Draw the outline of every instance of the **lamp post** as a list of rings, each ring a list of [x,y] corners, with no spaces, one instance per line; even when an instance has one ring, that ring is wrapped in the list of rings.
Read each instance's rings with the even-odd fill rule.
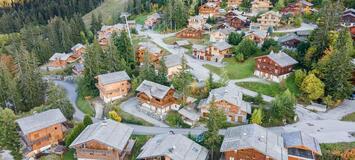
[[[122,12],[120,16],[121,18],[124,17],[125,19],[126,25],[126,29],[127,29],[130,40],[131,45],[133,45],[131,36],[130,31],[128,24],[127,17],[131,15],[127,12]]]

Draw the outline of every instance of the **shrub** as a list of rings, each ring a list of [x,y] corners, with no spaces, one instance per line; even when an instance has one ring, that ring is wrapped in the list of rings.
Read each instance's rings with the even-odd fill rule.
[[[243,62],[245,60],[244,57],[243,53],[238,53],[235,57],[238,62]]]
[[[78,123],[71,131],[66,137],[64,141],[65,142],[65,146],[68,147],[69,147],[69,146],[85,128],[85,125],[82,123]]]

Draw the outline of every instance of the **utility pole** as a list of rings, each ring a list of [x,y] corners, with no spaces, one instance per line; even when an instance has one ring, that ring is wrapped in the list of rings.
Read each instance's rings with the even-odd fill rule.
[[[122,12],[120,17],[122,18],[123,16],[125,19],[126,25],[126,29],[127,29],[130,40],[131,45],[133,45],[132,40],[132,39],[129,26],[128,23],[127,17],[131,15],[127,12]]]

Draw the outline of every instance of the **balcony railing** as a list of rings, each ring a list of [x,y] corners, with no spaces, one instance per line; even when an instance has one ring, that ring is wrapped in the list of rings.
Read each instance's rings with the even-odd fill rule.
[[[79,148],[81,149],[77,149],[78,154],[79,153],[86,154],[103,155],[108,155],[113,154],[113,151],[109,150],[101,150],[93,149],[83,148]]]

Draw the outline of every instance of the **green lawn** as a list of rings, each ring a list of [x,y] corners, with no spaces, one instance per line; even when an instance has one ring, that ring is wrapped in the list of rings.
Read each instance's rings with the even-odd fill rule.
[[[73,149],[68,150],[70,151],[65,152],[63,156],[63,160],[75,160],[74,156],[75,150]]]
[[[264,95],[273,96],[273,97],[279,94],[285,90],[286,89],[282,89],[280,85],[278,83],[274,83],[266,84],[255,82],[239,82],[241,83],[237,83],[237,85],[250,90],[260,93]]]
[[[351,113],[345,116],[340,120],[344,121],[350,121],[355,122],[355,112],[353,113]]]
[[[204,34],[203,37],[204,38],[198,39],[186,39],[192,44],[199,44],[206,45],[210,43],[209,40],[209,36],[208,34]],[[170,37],[168,37],[164,39],[163,38],[164,43],[172,45],[173,44],[177,41],[182,40],[187,40],[183,38],[178,38],[174,36]]]
[[[76,103],[78,108],[83,112],[86,114],[90,115],[91,116],[95,115],[94,114],[94,110],[90,103],[82,97],[79,96]]]
[[[153,125],[146,121],[140,118],[134,116],[128,113],[121,110],[120,109],[118,114],[122,117],[122,122],[134,124],[148,126],[153,126]]]
[[[354,150],[355,146],[355,142],[344,142],[342,143],[324,144],[319,145],[321,146],[322,155],[320,158],[320,160],[333,160],[348,159],[350,160],[355,158],[354,155],[354,154],[347,154],[350,156],[346,157],[344,153],[347,151]]]
[[[255,66],[255,62],[254,58],[250,58],[245,61],[242,63],[236,62],[235,58],[226,58],[222,61],[224,61],[228,63],[224,68],[227,73],[229,79],[233,80],[234,79],[241,79],[253,76],[253,74]],[[207,64],[205,64],[204,67],[208,69],[212,72],[219,75],[222,75],[223,72],[223,68],[219,67],[217,67]]]
[[[148,18],[147,17],[150,13],[146,14],[141,14],[134,17],[133,18],[136,22],[138,24],[144,25],[144,21]]]
[[[100,12],[102,15],[103,19],[103,23],[108,25],[113,23],[113,16],[115,17],[119,17],[121,12],[126,8],[127,4],[128,1],[129,3],[129,0],[105,0],[101,5],[92,11],[83,16],[83,20],[86,26],[89,27],[91,22],[91,16],[94,12],[95,15],[98,15]]]

